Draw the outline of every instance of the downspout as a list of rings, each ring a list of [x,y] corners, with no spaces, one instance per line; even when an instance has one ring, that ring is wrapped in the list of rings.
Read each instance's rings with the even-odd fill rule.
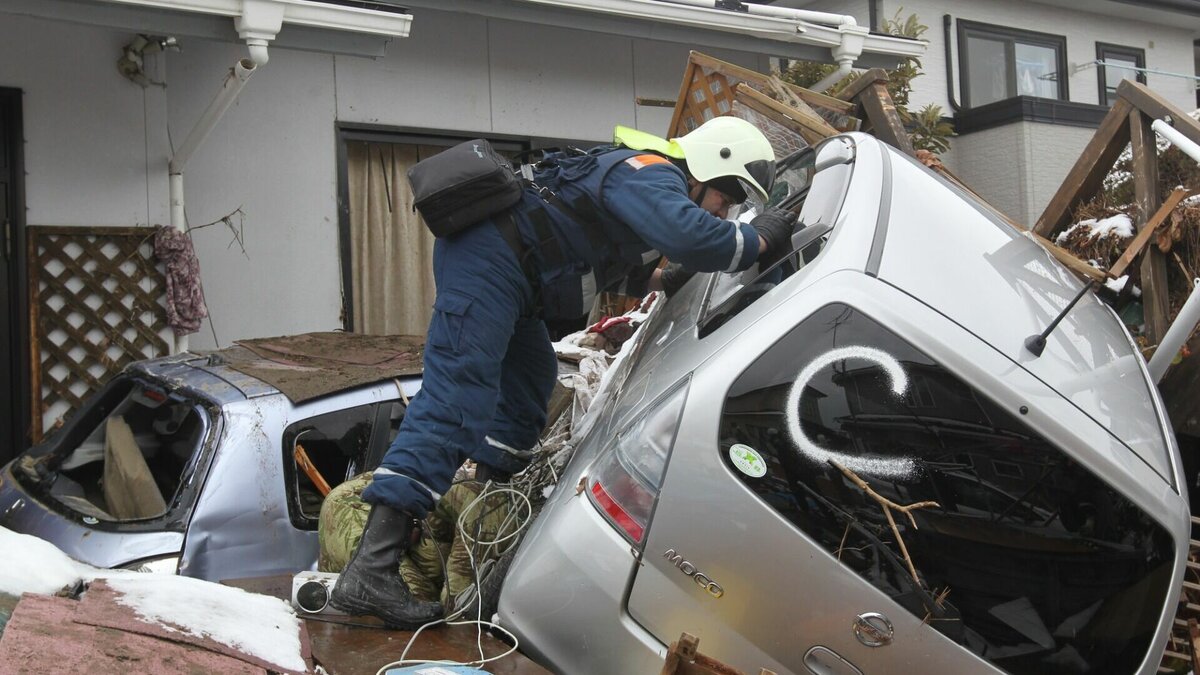
[[[944,44],[946,68],[947,99],[952,110],[956,112],[960,111],[961,107],[955,96],[955,90],[953,74],[954,69],[952,59],[951,61],[952,54],[951,37],[952,17],[948,14],[943,14],[944,34]]]
[[[220,90],[201,116],[179,149],[175,151],[169,162],[170,225],[176,229],[184,232],[187,228],[185,209],[183,174],[187,162],[234,102],[252,74],[269,60],[267,45],[278,33],[282,26],[284,5],[268,0],[243,0],[243,15],[234,18],[235,27],[247,45],[250,57],[238,60],[227,75]],[[175,336],[175,353],[188,351],[188,336]]]

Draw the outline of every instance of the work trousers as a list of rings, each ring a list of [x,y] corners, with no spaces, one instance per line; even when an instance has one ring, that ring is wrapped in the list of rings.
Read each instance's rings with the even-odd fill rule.
[[[520,470],[528,462],[497,445],[521,451],[532,450],[546,421],[547,405],[557,374],[557,363],[544,322],[537,316],[535,294],[515,255],[491,220],[454,235],[436,240],[433,261],[437,292],[425,346],[422,390],[411,402],[398,434],[362,496],[367,503],[388,505],[422,519],[447,490],[457,469],[468,457],[508,474]]]

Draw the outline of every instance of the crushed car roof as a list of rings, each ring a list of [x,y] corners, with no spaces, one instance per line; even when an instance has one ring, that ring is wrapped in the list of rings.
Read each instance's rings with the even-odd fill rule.
[[[223,402],[281,393],[297,403],[379,381],[421,374],[423,338],[414,336],[376,336],[339,332],[317,332],[304,334],[237,341],[234,346],[202,354],[183,354],[136,364],[133,369],[172,382],[178,387],[193,390]]]

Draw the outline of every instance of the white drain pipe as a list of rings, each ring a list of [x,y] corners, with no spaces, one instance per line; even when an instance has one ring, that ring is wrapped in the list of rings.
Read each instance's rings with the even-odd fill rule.
[[[1193,281],[1195,286],[1193,291],[1157,347],[1147,366],[1150,375],[1155,384],[1159,383],[1179,351],[1190,336],[1200,319],[1200,277]]]
[[[170,223],[173,228],[182,231],[187,227],[185,211],[183,172],[188,160],[231,106],[259,64],[267,61],[265,44],[251,46],[251,53],[259,52],[262,62],[249,59],[241,59],[235,63],[222,85],[221,89],[202,115],[184,142],[169,161],[169,181]],[[175,336],[174,354],[189,350],[189,336]]]

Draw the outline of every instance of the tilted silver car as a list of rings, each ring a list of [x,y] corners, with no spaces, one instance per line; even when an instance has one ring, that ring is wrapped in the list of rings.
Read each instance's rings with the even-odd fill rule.
[[[1163,649],[1185,566],[1189,514],[1178,449],[1138,351],[1116,315],[1090,293],[1069,310],[1038,357],[1024,343],[1050,326],[1082,286],[1043,250],[962,190],[870,136],[850,134],[831,139],[791,162],[778,199],[804,201],[794,254],[769,271],[697,276],[653,314],[610,379],[607,406],[581,437],[565,474],[515,555],[500,597],[500,622],[520,637],[522,649],[560,673],[657,673],[668,645],[686,631],[700,638],[700,651],[745,672],[842,673],[1154,673]],[[907,514],[884,508],[884,500],[900,507],[929,501]]]
[[[407,398],[419,390],[419,375],[355,387],[295,405],[274,387],[225,365],[225,357],[240,346],[210,355],[185,354],[135,364],[111,381],[44,443],[17,457],[0,472],[0,526],[45,538],[78,560],[103,568],[122,567],[172,572],[213,581],[314,570],[318,554],[317,523],[323,495],[309,472],[334,485],[380,460],[403,417]],[[119,435],[114,426],[133,434],[124,454],[106,449]],[[295,451],[299,444],[313,469],[306,473]]]

